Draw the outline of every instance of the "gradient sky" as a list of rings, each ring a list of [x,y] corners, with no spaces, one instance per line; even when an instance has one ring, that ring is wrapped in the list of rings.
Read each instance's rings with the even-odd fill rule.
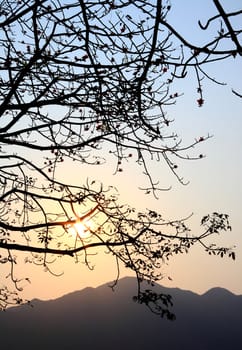
[[[81,172],[75,168],[76,178],[72,181],[80,181],[84,183],[87,176],[92,179],[98,175],[98,180],[107,185],[115,185],[119,189],[121,201],[128,203],[141,209],[150,208],[162,213],[166,219],[182,218],[193,213],[191,224],[194,231],[200,231],[199,223],[203,215],[216,211],[229,214],[233,231],[214,238],[218,244],[229,246],[235,246],[236,258],[235,262],[228,258],[210,257],[200,249],[195,248],[186,256],[181,255],[171,260],[170,264],[161,268],[164,275],[161,284],[171,287],[177,287],[191,290],[198,293],[202,293],[211,288],[218,286],[226,288],[237,294],[242,294],[242,236],[241,232],[242,222],[242,184],[242,100],[232,94],[231,87],[242,93],[241,79],[242,73],[242,57],[222,63],[218,63],[208,67],[210,74],[220,81],[227,82],[227,86],[220,86],[208,81],[203,82],[205,104],[201,109],[197,105],[196,82],[191,74],[184,80],[179,80],[173,85],[174,92],[185,93],[178,100],[175,106],[169,108],[169,116],[176,119],[172,126],[182,138],[184,143],[188,143],[201,136],[205,136],[209,133],[214,137],[201,144],[194,152],[198,154],[203,153],[206,157],[198,161],[182,162],[179,166],[180,174],[190,183],[186,186],[182,186],[162,163],[149,163],[155,180],[159,180],[161,185],[165,187],[172,185],[171,191],[159,193],[159,199],[148,197],[139,190],[136,186],[142,186],[145,180],[138,165],[128,163],[124,165],[124,172],[112,176],[115,168],[114,162],[99,168],[82,168]],[[93,262],[96,266],[94,271],[90,271],[83,265],[77,265],[69,258],[62,258],[53,268],[55,273],[65,272],[62,277],[56,278],[44,272],[41,268],[29,265],[18,265],[19,273],[31,277],[32,284],[26,283],[23,296],[31,299],[36,297],[42,299],[55,298],[69,292],[91,286],[96,286],[115,279],[116,275],[115,265],[111,257],[99,253],[99,256],[93,256]],[[186,36],[195,43],[203,38],[197,31],[197,15],[203,20],[215,13],[211,0],[201,0],[197,1],[187,0],[174,0],[172,10],[169,16],[171,22]],[[221,1],[227,10],[233,10],[242,5],[241,1],[234,0],[230,1]],[[128,271],[122,271],[122,276],[132,274]],[[66,175],[69,179],[70,169],[66,169]]]

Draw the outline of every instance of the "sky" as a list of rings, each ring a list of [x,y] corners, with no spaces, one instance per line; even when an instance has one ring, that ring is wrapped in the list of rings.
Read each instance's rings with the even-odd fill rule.
[[[204,97],[205,103],[200,109],[197,105],[196,83],[191,73],[185,80],[177,80],[173,87],[174,91],[183,94],[177,101],[176,105],[170,107],[168,113],[175,121],[172,126],[182,138],[184,143],[189,143],[195,138],[209,134],[214,136],[197,147],[197,154],[203,153],[206,157],[200,160],[179,163],[180,174],[190,183],[185,186],[181,185],[165,166],[158,162],[151,162],[150,166],[155,179],[159,180],[161,185],[165,187],[172,186],[171,191],[159,192],[159,199],[146,195],[138,189],[137,185],[142,186],[144,178],[139,167],[130,163],[124,164],[124,171],[113,176],[115,164],[111,162],[107,165],[98,168],[98,172],[92,168],[86,168],[83,175],[83,183],[86,176],[95,178],[107,185],[115,185],[120,191],[120,200],[133,206],[153,209],[163,213],[165,218],[183,218],[193,213],[191,220],[191,226],[195,232],[200,229],[199,224],[202,217],[206,214],[216,211],[229,214],[232,227],[232,231],[215,237],[213,241],[230,247],[235,246],[236,261],[227,258],[211,257],[199,248],[194,248],[189,254],[177,256],[169,264],[162,267],[163,279],[160,283],[169,287],[176,287],[192,291],[201,294],[211,288],[219,286],[228,289],[236,294],[242,294],[242,229],[242,188],[241,184],[242,172],[242,101],[231,92],[232,87],[242,94],[241,78],[242,70],[242,57],[213,65],[207,68],[211,75],[220,81],[227,82],[226,86],[216,85],[209,81],[203,81]],[[94,271],[89,271],[84,265],[76,264],[69,258],[63,258],[53,268],[55,273],[65,273],[60,277],[55,277],[46,272],[40,267],[28,265],[21,265],[17,267],[19,273],[29,276],[32,284],[25,283],[23,296],[30,299],[35,298],[46,299],[55,298],[64,294],[90,286],[96,286],[114,280],[116,276],[115,264],[111,257],[101,253],[93,257]],[[210,0],[193,1],[189,0],[174,0],[169,18],[184,36],[188,36],[195,43],[199,40],[204,40],[197,32],[197,14],[205,20],[214,10]],[[227,10],[235,10],[242,1],[221,1]],[[121,276],[132,275],[128,270],[121,270]],[[66,168],[66,177],[70,175]],[[81,174],[77,171],[72,173]]]

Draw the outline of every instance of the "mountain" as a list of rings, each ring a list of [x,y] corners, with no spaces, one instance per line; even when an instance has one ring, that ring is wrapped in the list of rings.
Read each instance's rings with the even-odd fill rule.
[[[114,293],[106,284],[96,288],[85,288],[84,290],[71,293],[55,300],[44,301],[36,300],[32,301],[33,307],[25,305],[9,309],[5,312],[0,313],[0,344],[2,349],[11,350],[17,348],[21,350],[75,350],[79,349],[130,350],[164,349],[175,350],[215,350],[240,349],[242,345],[242,296],[237,296],[221,288],[215,288],[202,295],[178,289],[164,288],[158,285],[155,287],[161,292],[171,294],[174,302],[174,311],[177,317],[176,321],[169,321],[152,314],[144,305],[140,305],[132,301],[132,297],[135,293],[136,282],[134,278],[127,277],[120,280]]]

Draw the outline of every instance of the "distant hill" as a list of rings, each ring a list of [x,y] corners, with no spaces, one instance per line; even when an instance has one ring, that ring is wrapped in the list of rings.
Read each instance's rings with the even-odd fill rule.
[[[176,350],[226,350],[242,348],[242,296],[237,296],[221,288],[214,288],[201,296],[191,292],[178,289],[172,289],[155,286],[162,292],[171,294],[175,305],[174,310],[178,319],[173,322],[162,319],[151,313],[145,306],[134,303],[131,298],[135,293],[136,282],[134,278],[128,277],[120,280],[115,292],[108,288],[106,284],[96,288],[86,288],[80,291],[71,293],[55,300],[44,301],[33,300],[33,308],[26,305],[12,308],[5,312],[0,313],[0,343],[1,349],[11,350],[16,349],[23,350],[77,350],[81,349],[100,350],[142,350],[153,349]]]

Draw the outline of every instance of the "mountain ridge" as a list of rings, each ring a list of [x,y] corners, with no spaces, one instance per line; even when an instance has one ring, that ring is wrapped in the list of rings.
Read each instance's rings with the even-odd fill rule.
[[[224,292],[223,288],[218,288],[218,293],[224,297],[216,298],[216,288],[212,288],[212,296],[205,293],[205,297],[189,291],[184,291],[177,288],[169,288],[156,285],[155,287],[159,292],[172,294],[174,304],[174,311],[177,316],[177,320],[173,322],[162,319],[152,313],[144,306],[133,302],[132,297],[136,291],[136,282],[134,277],[128,277],[120,280],[113,293],[109,282],[95,288],[87,288],[67,294],[59,298],[46,301],[35,301],[33,309],[27,305],[9,309],[6,313],[0,313],[0,323],[1,345],[8,349],[19,348],[29,350],[51,350],[55,349],[62,350],[69,350],[81,348],[113,350],[144,350],[152,347],[173,350],[217,350],[223,350],[231,348],[239,348],[238,344],[242,344],[241,326],[242,322],[242,296],[237,296],[232,293]]]
[[[221,287],[213,287],[207,290],[203,293],[198,293],[187,289],[183,289],[178,287],[166,287],[161,284],[156,283],[156,287],[161,288],[164,293],[168,293],[171,294],[174,292],[179,292],[177,293],[183,292],[187,293],[191,295],[202,296],[217,294],[224,294],[233,296],[237,297],[242,297],[242,294],[236,294],[229,290],[225,288]],[[37,301],[41,302],[52,301],[58,300],[68,296],[69,297],[73,295],[74,296],[77,294],[82,293],[86,291],[92,291],[97,290],[97,289],[106,287],[111,289],[112,282],[111,281],[102,284],[96,287],[86,287],[80,290],[76,290],[69,293],[66,293],[56,298],[46,299],[42,299],[36,298],[31,300],[30,303],[33,303]],[[135,284],[134,283],[135,278],[133,277],[127,276],[120,279],[117,285],[113,288],[115,293],[118,289],[120,283],[125,283],[125,281],[131,281],[131,284]],[[150,288],[152,287],[148,285],[149,289]],[[15,306],[18,307],[20,306]]]

